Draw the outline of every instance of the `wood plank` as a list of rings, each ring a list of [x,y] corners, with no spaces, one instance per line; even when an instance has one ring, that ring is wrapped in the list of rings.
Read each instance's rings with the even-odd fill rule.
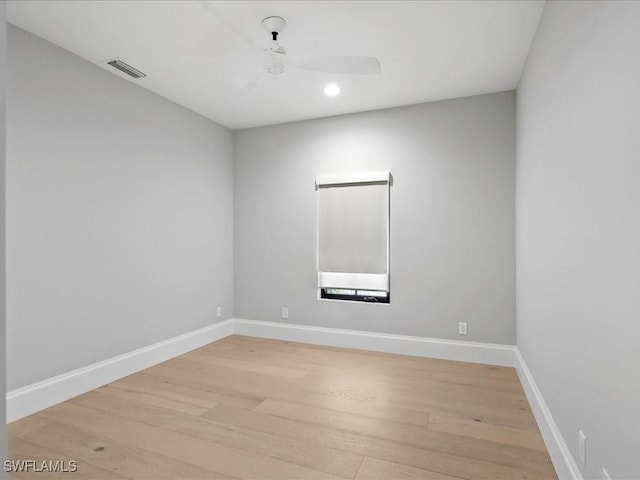
[[[9,438],[13,438],[20,437],[33,431],[39,429],[48,424],[48,422],[39,416],[35,415],[31,415],[13,422],[7,425],[7,434]]]
[[[133,388],[119,387],[108,385],[95,390],[108,392],[112,395],[117,396],[138,402],[154,406],[166,408],[179,412],[194,415],[198,415],[208,410],[211,406],[205,407],[182,401],[172,399],[165,396],[144,392],[140,392]]]
[[[265,399],[264,395],[254,394],[249,394],[228,388],[228,386],[222,384],[218,385],[213,385],[206,376],[200,376],[199,381],[189,376],[185,376],[183,372],[179,372],[175,375],[164,375],[162,370],[156,370],[148,369],[136,374],[132,384],[139,386],[145,386],[162,390],[167,392],[188,395],[189,397],[207,400],[216,404],[226,404],[238,407],[252,409]]]
[[[413,479],[428,480],[457,480],[461,477],[455,477],[438,473],[423,469],[408,466],[378,459],[366,457],[363,462],[354,480],[409,480]]]
[[[180,387],[174,391],[166,385],[170,382],[158,381],[154,382],[145,382],[143,376],[138,377],[127,377],[107,385],[108,387],[121,389],[127,391],[142,393],[193,405],[207,409],[212,408],[219,403],[198,392],[194,394],[192,389],[184,387]]]
[[[455,384],[468,385],[476,388],[489,389],[495,391],[501,391],[518,394],[522,394],[523,390],[521,385],[517,379],[490,378],[477,376],[467,373],[447,371],[447,372],[433,371],[430,377],[434,380]]]
[[[253,372],[265,375],[278,377],[300,379],[305,377],[309,372],[305,370],[301,369],[255,362],[246,360],[236,359],[229,359],[222,356],[212,355],[205,351],[194,351],[184,355],[183,358],[187,360],[194,361],[217,366],[244,370],[249,372]]]
[[[539,432],[537,425],[529,408],[507,409],[498,407],[500,405],[481,405],[475,404],[470,400],[462,402],[453,402],[449,403],[433,401],[433,402],[425,401],[422,408],[432,413],[436,413],[460,416],[464,416],[487,423],[537,432]]]
[[[474,419],[457,416],[440,414],[432,414],[430,420],[429,429],[468,437],[475,438],[508,445],[514,445],[543,452],[547,452],[544,443],[539,433],[518,429],[488,424]]]

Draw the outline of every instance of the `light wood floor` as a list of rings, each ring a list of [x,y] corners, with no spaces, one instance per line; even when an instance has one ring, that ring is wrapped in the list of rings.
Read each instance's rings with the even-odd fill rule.
[[[557,478],[516,374],[511,368],[429,359],[236,336],[231,336],[13,423],[9,425],[9,459],[77,460],[77,473],[29,474],[35,478],[226,479],[453,479],[553,479]],[[14,474],[13,479],[30,475]]]

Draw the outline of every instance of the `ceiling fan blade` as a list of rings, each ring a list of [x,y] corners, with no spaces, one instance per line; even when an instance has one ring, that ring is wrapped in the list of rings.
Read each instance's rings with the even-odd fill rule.
[[[381,74],[381,67],[378,59],[374,57],[354,56],[293,56],[281,54],[267,50],[266,52],[271,58],[288,65],[303,69],[330,73],[343,74]]]
[[[240,85],[237,91],[239,95],[243,95],[253,90],[259,86],[262,82],[266,80],[267,76],[267,72],[264,72],[259,76],[250,81]]]
[[[201,0],[200,3],[203,7],[207,11],[234,32],[246,42],[255,49],[260,50],[263,49],[259,47],[249,38],[244,33],[234,26],[232,22],[221,12],[219,8],[214,5],[213,2],[205,0]]]

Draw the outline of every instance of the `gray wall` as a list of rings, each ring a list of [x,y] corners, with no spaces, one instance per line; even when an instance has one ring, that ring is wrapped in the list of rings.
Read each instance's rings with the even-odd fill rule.
[[[6,151],[5,147],[6,115],[6,29],[6,2],[0,2],[0,462],[4,462],[7,454],[6,423],[6,370],[5,301],[5,174],[5,158]],[[6,478],[5,470],[0,468],[0,478]]]
[[[232,132],[24,31],[9,26],[9,52],[7,156],[7,284],[8,386],[10,390],[215,323],[217,305],[224,307],[224,319],[233,316]]]
[[[638,339],[640,332],[640,62],[640,2],[547,2],[518,90],[517,137],[517,251],[518,345],[573,455],[578,463],[577,432],[581,428],[587,436],[587,467],[580,467],[586,478],[600,478],[604,466],[613,479],[640,478],[640,361]]]
[[[281,322],[281,306],[288,306],[291,323],[370,331],[510,344],[515,344],[514,231],[515,96],[513,92],[500,93],[235,132],[234,176],[235,214],[235,317]],[[315,176],[321,174],[389,169],[394,179],[391,194],[391,306],[317,300],[316,259],[316,207]],[[469,321],[469,337],[457,336],[458,321]]]

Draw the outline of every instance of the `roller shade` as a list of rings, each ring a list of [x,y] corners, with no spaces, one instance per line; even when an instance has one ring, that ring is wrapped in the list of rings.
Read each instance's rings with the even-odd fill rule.
[[[389,254],[389,172],[371,172],[362,174],[336,175],[317,177],[316,182],[318,194],[318,288],[350,288],[380,290],[388,290]]]

